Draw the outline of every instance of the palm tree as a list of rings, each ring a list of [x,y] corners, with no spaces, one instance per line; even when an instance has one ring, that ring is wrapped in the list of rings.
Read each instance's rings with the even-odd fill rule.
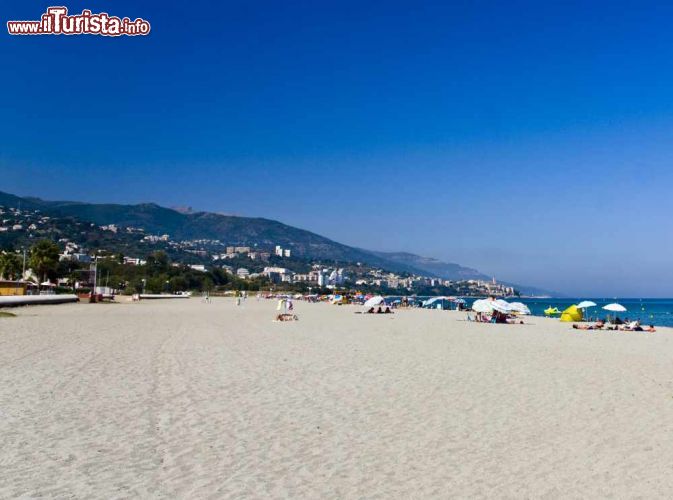
[[[45,281],[47,274],[56,270],[59,260],[59,248],[56,244],[49,240],[41,240],[32,247],[30,253],[30,265],[35,272],[40,276],[42,281]]]
[[[8,252],[6,253],[0,253],[0,279],[4,279],[15,280],[20,275],[22,267],[20,257],[14,253]]]

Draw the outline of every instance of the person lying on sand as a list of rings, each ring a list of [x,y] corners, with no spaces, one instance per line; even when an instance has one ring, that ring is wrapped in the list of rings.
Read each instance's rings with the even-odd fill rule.
[[[506,323],[511,324],[525,324],[524,321],[516,318],[508,318],[506,321]]]
[[[641,322],[636,321],[629,325],[628,325],[620,330],[626,331],[643,332],[653,333],[657,331],[655,330],[654,325],[650,325],[647,327],[643,328],[640,323]],[[635,323],[635,325],[632,324]]]
[[[287,321],[298,321],[298,316],[292,314],[284,313],[282,314],[278,314],[275,319],[274,321],[282,321],[280,322]]]
[[[590,330],[603,329],[604,325],[603,321],[599,321],[594,325],[583,325],[573,324],[573,328],[575,329],[584,330]]]

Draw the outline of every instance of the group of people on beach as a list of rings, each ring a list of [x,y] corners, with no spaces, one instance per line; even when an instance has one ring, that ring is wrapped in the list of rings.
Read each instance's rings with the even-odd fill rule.
[[[385,310],[380,306],[376,309],[376,311],[374,307],[372,307],[365,312],[365,314],[394,314],[393,310],[392,312],[389,306],[385,306]]]
[[[573,324],[573,329],[582,330],[610,330],[615,331],[638,332],[645,332],[654,333],[656,330],[652,324],[644,328],[638,320],[632,321],[623,321],[617,318],[611,323],[608,323],[602,320],[598,320],[595,324]]]
[[[491,314],[487,313],[477,312],[474,319],[469,312],[467,316],[467,321],[472,321],[484,323],[514,324],[523,324],[523,321],[515,316],[510,315],[494,310]]]

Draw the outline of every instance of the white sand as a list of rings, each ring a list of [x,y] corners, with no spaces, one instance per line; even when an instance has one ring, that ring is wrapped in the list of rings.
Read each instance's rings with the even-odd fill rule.
[[[297,303],[298,323],[272,323],[276,303],[251,299],[238,309],[231,300],[217,299],[209,305],[193,299],[129,304],[40,306],[15,310],[19,318],[0,318],[0,498],[14,497],[325,498],[572,497],[673,497],[673,333],[663,328],[657,334],[575,331],[553,320],[531,318],[532,325],[482,325],[462,321],[464,314],[435,311],[402,311],[392,316],[353,315],[355,308]]]

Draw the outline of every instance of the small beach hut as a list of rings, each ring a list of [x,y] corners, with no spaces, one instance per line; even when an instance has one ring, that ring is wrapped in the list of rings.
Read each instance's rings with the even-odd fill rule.
[[[561,313],[560,322],[573,322],[582,321],[583,317],[581,309],[578,309],[576,305],[572,305],[565,310]]]

